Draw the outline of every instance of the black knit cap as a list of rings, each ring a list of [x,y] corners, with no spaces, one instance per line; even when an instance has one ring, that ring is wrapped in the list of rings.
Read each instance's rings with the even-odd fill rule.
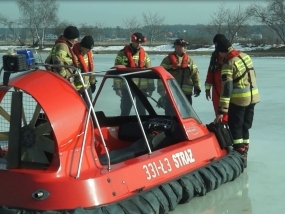
[[[226,36],[223,34],[216,34],[213,39],[213,43],[218,43],[216,42],[220,39],[226,39]]]
[[[219,52],[226,52],[226,53],[228,52],[230,47],[232,47],[232,46],[231,42],[227,39],[226,38],[222,38],[217,41],[217,45],[216,47]]]
[[[143,42],[144,41],[144,37],[142,33],[137,32],[132,34],[136,37],[136,41],[139,42]]]
[[[92,49],[94,46],[94,40],[92,36],[90,35],[85,36],[83,39],[82,39],[80,43],[81,47],[87,48],[88,49]]]
[[[72,40],[70,39],[75,39],[79,37],[79,29],[78,31],[77,27],[73,26],[68,26],[68,27],[64,29],[63,36],[67,39]]]
[[[174,41],[174,45],[186,46],[190,44],[183,39],[177,39]]]

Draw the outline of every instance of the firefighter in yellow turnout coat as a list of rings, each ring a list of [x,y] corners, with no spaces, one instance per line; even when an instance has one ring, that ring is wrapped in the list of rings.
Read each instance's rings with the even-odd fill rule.
[[[224,59],[221,74],[221,78],[222,84],[218,114],[215,120],[217,122],[221,121],[224,113],[228,113],[228,124],[234,140],[234,149],[241,153],[243,156],[246,164],[247,154],[249,147],[249,130],[252,126],[253,121],[255,104],[260,102],[258,90],[256,83],[256,75],[253,67],[253,63],[249,55],[233,49],[229,40],[225,39],[220,39],[217,43],[217,48],[220,54]]]
[[[56,41],[49,55],[45,61],[45,63],[49,64],[60,65],[74,66],[77,67],[77,58],[74,53],[72,49],[72,48],[76,41],[79,36],[79,32],[77,28],[73,26],[68,26],[64,31],[62,36],[59,37]],[[74,85],[73,82],[74,78],[70,78],[71,75],[74,74],[74,69],[70,68],[59,67],[57,68],[52,68],[51,70],[57,73],[63,77],[67,79]],[[46,69],[50,70],[50,67]]]
[[[151,68],[151,63],[150,59],[148,55],[140,45],[145,42],[146,38],[140,33],[134,33],[131,38],[132,42],[128,45],[127,45],[121,50],[118,53],[115,60],[115,65],[125,65],[126,67],[139,68]],[[117,95],[121,97],[121,106],[120,104],[121,111],[121,115],[129,115],[132,107],[132,103],[129,95],[124,83],[121,79],[114,79],[114,83],[113,88],[116,92]],[[137,78],[132,80],[139,88],[150,96],[151,96],[155,89],[154,84],[154,79],[149,79]],[[136,98],[136,105],[139,115],[146,115],[146,110],[142,105],[139,99]]]
[[[81,73],[89,72],[93,72],[94,70],[94,63],[92,49],[94,46],[94,40],[92,36],[91,35],[87,35],[78,43],[74,45],[73,50],[78,59],[78,67],[81,71]],[[96,88],[96,80],[95,75],[91,75],[93,76],[83,76],[84,82],[84,86],[82,83],[79,77],[74,79],[74,83],[77,89],[77,90],[81,91],[81,93],[85,101],[87,100],[85,94],[81,89],[85,88],[91,100],[92,98],[92,93],[94,93]]]
[[[192,101],[193,87],[194,89],[194,95],[195,97],[199,96],[201,91],[200,84],[200,78],[198,68],[194,61],[190,58],[186,52],[186,47],[190,44],[183,39],[177,39],[174,43],[175,52],[171,53],[166,57],[162,60],[161,64],[176,80],[192,106]],[[164,90],[161,86],[161,82],[158,82],[158,86],[157,91],[162,97],[164,94]]]

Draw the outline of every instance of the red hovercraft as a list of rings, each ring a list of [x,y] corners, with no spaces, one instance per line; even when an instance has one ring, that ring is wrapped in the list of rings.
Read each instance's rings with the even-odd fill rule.
[[[104,72],[96,72],[96,78],[102,80],[94,99],[86,103],[78,92],[73,88],[69,82],[53,72],[38,68],[42,65],[34,63],[33,54],[28,50],[22,50],[13,55],[3,55],[3,82],[0,86],[0,144],[1,148],[0,159],[0,185],[3,191],[0,192],[0,214],[102,214],[167,213],[174,210],[177,205],[189,202],[193,197],[202,196],[223,184],[234,180],[245,170],[241,155],[232,149],[232,139],[226,129],[215,129],[214,125],[204,125],[188,102],[174,78],[160,66],[149,69],[135,69],[116,67]],[[120,80],[129,94],[132,107],[130,114],[121,116],[120,101],[112,87],[114,80]],[[164,86],[165,96],[161,97],[155,90],[151,95],[137,87],[134,82],[139,79],[145,79]],[[140,102],[146,114],[138,114],[136,98]],[[76,76],[82,80],[84,75],[95,75],[90,73],[81,74],[77,71]]]

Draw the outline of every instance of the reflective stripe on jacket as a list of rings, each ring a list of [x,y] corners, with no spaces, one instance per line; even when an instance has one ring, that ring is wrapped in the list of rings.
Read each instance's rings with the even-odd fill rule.
[[[144,50],[143,48],[139,48],[141,49],[134,54],[132,56],[133,63],[138,67],[139,63],[140,57],[144,55],[144,68],[150,68],[151,66],[151,61],[148,55]],[[140,89],[144,89],[150,91],[155,91],[154,80],[151,79],[135,78],[132,80],[137,84]],[[114,65],[123,65],[127,67],[131,67],[130,65],[130,61],[126,55],[125,49],[123,49],[119,51],[116,57]],[[125,89],[125,84],[123,80],[119,78],[115,78],[114,80],[114,84],[113,86],[114,90]],[[144,52],[144,54],[140,54],[140,50]],[[125,47],[130,47],[129,45]]]
[[[81,54],[80,45],[80,43],[78,43],[74,45],[73,50],[78,59],[78,67],[81,71],[82,72],[90,72],[94,70],[94,66],[92,50],[88,51],[88,53],[84,55]],[[94,84],[96,83],[96,79],[95,76],[83,76],[84,82],[84,87],[88,87],[91,85],[89,84]],[[76,89],[81,89],[79,88],[83,87],[79,77],[75,77],[74,82]]]
[[[132,58],[137,68],[139,64],[139,61],[140,51],[143,51],[144,53],[144,68],[150,68],[151,66],[151,61],[148,55],[144,50],[143,48],[140,48],[140,50],[136,52],[136,53],[132,55]],[[123,65],[127,67],[131,67],[130,64],[129,60],[125,53],[125,49],[123,49],[119,51],[116,57],[114,65]],[[131,46],[127,45],[128,48],[131,48],[129,47]]]
[[[63,37],[61,36],[56,42],[51,51],[45,62],[49,64],[60,65],[66,65],[73,66],[77,67],[77,58],[74,54],[71,48],[72,44]],[[56,72],[65,78],[73,74],[74,69],[68,68],[53,68],[52,70]]]
[[[222,62],[222,58],[217,51],[214,51],[212,54],[210,62],[207,73],[205,84],[205,90],[209,90],[213,87],[215,87],[213,90],[213,94],[215,90],[218,94],[220,94],[221,86],[221,74]]]
[[[77,56],[78,60],[78,66],[81,70],[83,72],[89,72],[94,70],[93,56],[92,51],[92,50],[89,51],[83,56],[80,49],[80,43],[78,43],[74,45],[73,50],[75,55]]]
[[[225,59],[221,74],[222,85],[220,101],[219,108],[219,113],[224,113],[228,112],[229,102],[239,106],[247,106],[252,103],[256,103],[260,101],[259,96],[258,89],[256,83],[256,76],[255,72],[253,68],[253,63],[249,55],[234,50],[229,53],[230,57],[227,56]],[[247,66],[249,68],[248,73],[246,68]],[[235,53],[237,54],[231,54],[231,52]]]
[[[187,95],[192,95],[193,87],[200,90],[200,78],[198,68],[196,64],[194,62],[190,57],[185,58],[185,56],[179,56],[174,53],[172,54],[174,55],[169,55],[163,59],[160,65],[164,67],[176,80],[180,86],[183,92]],[[157,90],[158,92],[164,88],[161,84],[159,81]],[[176,59],[177,65],[177,69],[173,68],[174,63],[170,60],[172,59],[172,60]],[[182,63],[185,64],[185,60],[186,58],[188,62],[186,68],[181,68]]]

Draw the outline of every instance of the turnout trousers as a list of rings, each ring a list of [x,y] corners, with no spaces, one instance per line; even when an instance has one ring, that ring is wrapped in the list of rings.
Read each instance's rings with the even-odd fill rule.
[[[121,108],[121,116],[128,116],[130,113],[132,106],[132,101],[130,96],[129,95],[128,90],[124,90],[123,88],[122,92],[120,108]],[[135,97],[136,106],[138,111],[139,115],[146,115],[146,111],[139,98]]]
[[[255,104],[249,104],[251,105],[245,107],[241,106],[238,106],[232,103],[231,102],[229,106],[228,117],[228,125],[234,140],[234,145],[237,144],[244,144],[242,143],[248,144],[249,142],[249,130],[252,126],[254,115],[254,110]]]

